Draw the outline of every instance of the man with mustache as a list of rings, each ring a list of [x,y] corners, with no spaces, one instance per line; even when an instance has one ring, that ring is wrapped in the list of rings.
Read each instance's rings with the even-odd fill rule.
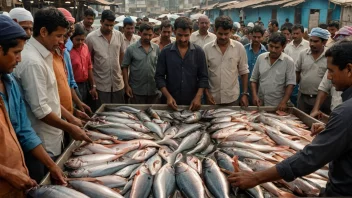
[[[82,21],[78,22],[83,27],[87,34],[87,35],[94,30],[94,27],[92,26],[94,22],[95,16],[95,14],[93,10],[89,8],[86,11],[85,9],[84,15],[84,19]]]
[[[206,57],[208,68],[210,89],[206,91],[207,99],[214,98],[216,104],[223,104],[233,106],[248,106],[248,99],[249,95],[248,90],[248,72],[249,74],[246,51],[240,42],[230,39],[233,22],[229,16],[218,16],[215,21],[215,32],[217,39],[205,45],[204,50]],[[240,75],[243,87],[243,93],[240,93],[240,90],[238,78]]]
[[[282,52],[286,44],[286,38],[283,34],[277,33],[273,33],[269,38],[268,42],[269,52],[264,53],[259,56],[256,63],[250,80],[251,84],[253,105],[260,106],[277,106],[277,110],[284,110],[287,108],[287,104],[291,95],[293,88],[296,83],[295,70],[294,63],[291,57]]]
[[[154,104],[158,102],[159,96],[156,86],[154,78],[156,65],[159,52],[159,48],[157,44],[151,42],[153,35],[153,26],[149,23],[142,23],[140,26],[140,30],[139,34],[141,38],[136,42],[130,45],[126,50],[122,64],[122,69],[125,86],[125,91],[129,98],[132,104]],[[127,71],[130,70],[130,73]]]
[[[309,114],[312,110],[314,106],[318,92],[318,88],[321,81],[327,69],[327,60],[324,55],[326,50],[325,45],[331,34],[327,30],[319,28],[313,28],[310,35],[310,48],[307,49],[300,52],[298,59],[296,63],[296,82],[300,84],[298,97],[297,108]]]

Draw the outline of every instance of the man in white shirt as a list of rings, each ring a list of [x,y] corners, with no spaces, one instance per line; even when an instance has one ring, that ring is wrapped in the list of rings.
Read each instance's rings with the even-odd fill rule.
[[[133,43],[137,42],[140,38],[140,36],[134,34],[135,30],[135,24],[131,17],[126,17],[123,21],[123,32],[125,47],[124,52],[126,51],[127,47],[131,45]]]
[[[190,40],[191,43],[196,44],[202,47],[202,48],[208,43],[215,40],[216,39],[216,35],[208,31],[209,27],[210,27],[210,23],[209,18],[205,15],[201,15],[198,20],[198,24],[199,30],[192,33]]]
[[[236,105],[241,104],[241,106],[248,106],[248,99],[249,95],[248,90],[248,64],[246,52],[243,46],[240,42],[230,39],[233,22],[229,16],[221,16],[216,18],[215,23],[215,31],[217,38],[216,40],[209,43],[204,46],[204,50],[208,67],[208,72],[210,88],[206,92],[207,98],[214,98],[216,104],[224,104],[233,106]],[[238,78],[237,78],[240,74],[243,87],[243,91],[239,102],[240,90]]]
[[[53,53],[63,42],[63,37],[67,30],[69,24],[61,12],[55,8],[47,8],[38,10],[34,18],[33,36],[25,46],[22,52],[22,60],[14,71],[15,76],[23,90],[24,97],[28,103],[27,112],[33,128],[39,136],[46,151],[54,160],[62,153],[63,131],[67,132],[76,140],[83,140],[92,142],[83,130],[77,126],[70,123],[78,123],[77,118],[73,117],[65,108],[61,106],[59,96],[57,84],[53,68]],[[26,153],[26,163],[29,168],[29,172],[35,172],[38,176],[43,178],[47,171],[44,165],[30,155],[30,153]],[[69,123],[60,118],[62,117],[69,121]],[[34,160],[27,160],[32,158]]]

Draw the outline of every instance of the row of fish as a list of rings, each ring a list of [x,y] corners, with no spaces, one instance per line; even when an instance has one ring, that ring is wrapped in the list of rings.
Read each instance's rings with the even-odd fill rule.
[[[86,132],[95,143],[91,144],[83,144],[72,152],[72,156],[65,164],[69,184],[71,188],[53,185],[47,185],[32,189],[29,193],[34,197],[154,197],[158,198],[177,197],[233,197],[243,192],[252,197],[293,197],[292,191],[297,195],[308,196],[317,196],[328,180],[328,173],[326,169],[322,169],[303,178],[298,178],[291,182],[281,180],[275,183],[267,183],[245,191],[239,191],[231,186],[227,180],[227,174],[238,171],[260,171],[271,167],[300,150],[311,141],[307,127],[293,115],[280,115],[262,112],[240,111],[224,108],[193,112],[185,110],[172,112],[156,110],[149,108],[143,111],[127,106],[105,106],[105,112],[97,113],[94,121],[87,123],[90,130]]]

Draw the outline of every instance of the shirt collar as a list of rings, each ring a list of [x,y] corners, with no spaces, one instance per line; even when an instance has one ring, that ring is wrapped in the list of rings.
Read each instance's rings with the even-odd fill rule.
[[[284,53],[282,52],[280,56],[277,60],[284,60]],[[269,52],[265,55],[265,59],[269,59],[270,57],[269,56],[270,52]]]
[[[264,45],[263,44],[259,44],[261,45],[260,50],[261,51],[266,51],[266,49]],[[249,46],[249,50],[253,50],[252,47],[252,43],[250,43]]]
[[[201,35],[200,34],[199,30],[198,29],[195,33],[196,36],[203,36]],[[209,35],[209,31],[207,31],[207,35],[204,37],[208,37]]]
[[[317,60],[318,60],[322,57],[324,56],[325,58],[325,53],[327,49],[328,48],[324,47],[324,51],[323,52],[319,57]],[[312,48],[307,48],[307,55],[311,55],[312,54],[311,49]]]
[[[136,44],[138,48],[142,47],[141,40],[140,38],[136,43]],[[154,49],[154,48],[151,42],[150,41],[150,46],[153,51]]]
[[[11,74],[2,74],[2,79],[3,79],[5,83],[9,83],[12,84],[13,80],[13,78],[11,78]]]
[[[213,40],[215,41],[211,41],[213,42],[212,47],[218,46],[219,47],[217,43],[217,39]],[[230,41],[230,47],[231,45],[234,49],[235,46],[235,43],[231,38]]]
[[[172,51],[173,50],[178,50],[177,46],[177,42],[175,42],[177,41],[173,42],[170,50]],[[195,48],[193,43],[189,42],[189,48],[190,50],[194,50]]]
[[[29,44],[33,45],[42,56],[44,58],[46,58],[51,55],[51,52],[45,48],[42,44],[33,37],[31,37],[28,42]]]
[[[352,86],[350,87],[344,91],[341,95],[342,98],[344,102],[349,99],[352,98]]]

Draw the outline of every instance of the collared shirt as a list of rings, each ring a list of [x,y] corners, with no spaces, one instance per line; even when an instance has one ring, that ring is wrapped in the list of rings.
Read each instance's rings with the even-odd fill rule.
[[[245,45],[244,47],[246,51],[248,62],[249,72],[249,77],[250,77],[253,71],[255,64],[257,60],[258,56],[266,52],[268,52],[267,51],[264,45],[261,44],[261,46],[258,52],[256,54],[253,50],[251,42],[250,44]]]
[[[17,170],[24,174],[28,176],[29,174],[27,168],[25,164],[24,157],[20,144],[17,138],[13,127],[12,126],[4,103],[2,97],[0,97],[0,151],[1,149],[0,156],[0,164],[6,167]],[[24,192],[15,188],[9,183],[5,179],[0,179],[0,197],[24,197]]]
[[[199,33],[199,29],[198,31],[192,33],[190,38],[190,42],[194,44],[196,44],[203,48],[206,44],[211,42],[217,39],[216,35],[208,31],[208,34],[204,37]]]
[[[79,48],[74,48],[70,51],[70,55],[71,59],[73,72],[75,81],[80,82],[78,83],[86,82],[88,79],[88,74],[89,70],[93,68],[92,65],[91,58],[88,47],[86,44],[84,44]]]
[[[87,36],[86,41],[92,58],[93,64],[93,71],[95,82],[96,82],[97,90],[104,92],[116,92],[124,88],[124,84],[120,64],[120,53],[124,54],[124,43],[123,34],[117,30],[113,30],[110,42],[104,37],[99,28]]]
[[[83,28],[87,34],[87,35],[93,31],[96,29],[92,26],[91,26],[88,28],[85,27],[83,23],[83,19],[82,21],[78,22]]]
[[[140,39],[140,36],[133,34],[131,38],[131,40],[128,40],[125,35],[126,34],[123,34],[124,42],[124,52],[126,51],[127,47],[136,42]]]
[[[204,52],[199,46],[189,43],[189,47],[183,59],[182,58],[178,49],[176,41],[174,43],[165,47],[161,52],[158,59],[155,77],[156,84],[158,89],[165,87],[167,88],[169,92],[176,101],[178,105],[190,105],[196,94],[199,88],[209,88],[208,77],[208,72],[206,64],[206,60]]]
[[[131,87],[134,94],[141,95],[147,95],[149,96],[157,94],[157,90],[156,86],[155,79],[154,79],[157,61],[160,52],[157,44],[151,43],[150,47],[148,52],[146,52],[141,44],[141,39],[128,47],[125,53],[123,62],[121,67],[129,67],[130,71],[129,76],[129,84]]]
[[[61,147],[63,139],[63,134],[62,130],[48,125],[40,120],[49,114],[52,113],[61,118],[61,106],[55,74],[53,68],[53,54],[49,51],[33,37],[29,39],[22,52],[22,61],[19,63],[14,71],[14,75],[22,88],[24,97],[28,105],[27,112],[33,128],[42,141],[42,144],[48,153],[53,156],[57,156],[61,154]]]
[[[215,100],[216,104],[224,104],[231,103],[237,100],[239,96],[239,91],[240,91],[238,78],[236,77],[249,73],[247,61],[247,57],[246,52],[242,44],[237,41],[231,40],[224,54],[221,51],[217,43],[217,40],[215,40],[205,45],[204,50],[205,55],[207,60],[210,91]]]
[[[308,49],[301,51],[298,58],[296,66],[296,72],[300,72],[300,76],[301,76],[299,84],[300,84],[299,91],[304,94],[311,95],[317,95],[319,85],[324,75],[327,70],[327,58],[325,57],[325,53],[326,49],[324,49],[324,51],[315,61],[311,53],[311,49],[309,47]]]
[[[285,94],[285,90],[288,85],[296,85],[296,79],[294,63],[291,57],[284,53],[281,53],[280,57],[271,65],[269,56],[270,52],[266,52],[259,56],[255,65],[250,81],[253,82],[259,83],[259,88],[258,95],[260,99],[264,102],[264,106],[276,106],[280,103],[283,98]]]
[[[309,41],[302,39],[301,43],[296,47],[292,40],[286,47],[285,46],[284,52],[291,57],[294,61],[296,63],[298,59],[299,55],[299,54],[301,51],[306,49],[310,47],[309,45]]]
[[[318,88],[318,90],[319,90],[331,95],[332,96],[331,105],[331,111],[336,108],[336,107],[342,103],[342,98],[341,96],[342,92],[340,91],[336,91],[335,87],[333,86],[331,81],[328,79],[327,78],[328,72],[327,70]]]
[[[41,140],[31,126],[31,124],[27,116],[26,108],[25,103],[22,97],[20,89],[14,77],[10,74],[3,74],[2,76],[3,82],[6,88],[6,95],[0,92],[0,95],[6,107],[7,112],[10,118],[11,123],[17,135],[19,141],[24,152],[28,152],[36,147],[41,144]]]
[[[175,37],[170,37],[170,43],[169,43],[165,45],[163,45],[159,42],[161,42],[161,36],[154,38],[150,41],[158,45],[160,50],[161,51],[165,46],[172,43],[176,41]]]
[[[352,154],[352,137],[351,133],[352,127],[352,86],[343,92],[342,97],[344,102],[331,113],[329,120],[324,131],[320,132],[313,140],[312,143],[308,144],[302,151],[296,153],[296,154],[276,165],[277,170],[280,176],[287,181],[291,181],[298,177],[300,177],[311,173],[329,163],[329,181],[326,187],[327,196],[339,197],[342,196],[352,196]]]
[[[59,94],[60,100],[60,104],[68,111],[72,114],[73,114],[73,104],[72,99],[71,90],[67,81],[68,72],[66,68],[65,63],[62,56],[60,55],[58,51],[56,52],[58,53],[53,53],[53,67],[56,78]]]

